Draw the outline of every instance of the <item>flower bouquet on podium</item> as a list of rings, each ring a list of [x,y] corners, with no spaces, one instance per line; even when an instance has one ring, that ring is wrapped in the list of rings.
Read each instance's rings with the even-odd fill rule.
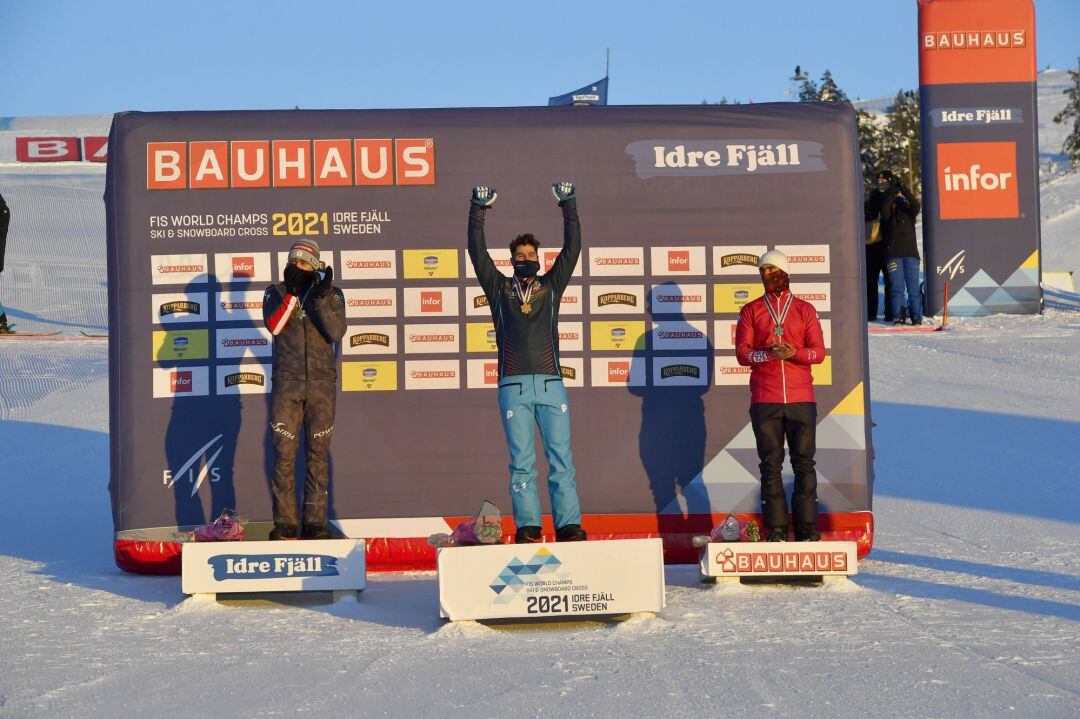
[[[428,545],[435,547],[470,546],[486,545],[499,543],[502,537],[502,516],[500,511],[491,501],[485,501],[475,518],[459,523],[451,533],[436,533],[429,536]]]
[[[734,514],[729,514],[721,524],[716,526],[709,535],[698,535],[693,537],[692,542],[693,547],[703,547],[710,543],[745,541],[754,542],[760,541],[760,532],[757,522],[752,519],[742,524]]]
[[[242,541],[244,537],[244,527],[246,519],[238,516],[233,509],[224,509],[217,519],[213,522],[196,526],[192,532],[188,533],[191,537],[185,541],[205,542],[228,541]]]

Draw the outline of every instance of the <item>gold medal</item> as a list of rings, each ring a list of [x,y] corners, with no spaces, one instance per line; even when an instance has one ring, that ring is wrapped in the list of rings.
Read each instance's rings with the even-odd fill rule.
[[[531,303],[527,302],[523,302],[520,307],[520,311],[524,314],[528,314],[532,311]]]

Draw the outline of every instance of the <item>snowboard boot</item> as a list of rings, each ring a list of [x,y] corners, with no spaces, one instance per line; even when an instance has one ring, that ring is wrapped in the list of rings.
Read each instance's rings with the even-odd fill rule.
[[[14,326],[8,324],[6,313],[4,314],[0,314],[0,334],[15,334]]]
[[[543,541],[542,528],[535,526],[524,526],[517,529],[515,536],[515,544],[535,543],[539,543]]]
[[[923,319],[921,318],[912,318],[910,323],[914,326],[919,326],[923,324]]]
[[[303,524],[301,532],[301,539],[309,540],[325,540],[332,538],[332,533],[327,525],[315,525]]]
[[[787,542],[787,526],[778,526],[769,528],[766,541],[771,542]]]
[[[898,318],[893,320],[892,324],[895,326],[901,326],[905,324],[905,320],[901,318]]]
[[[807,525],[797,525],[795,532],[795,540],[801,542],[811,541],[816,542],[821,540],[821,534],[815,529],[814,525],[805,524]]]
[[[568,524],[556,530],[556,542],[581,541],[587,541],[587,534],[578,524]]]
[[[274,527],[269,534],[269,541],[292,540],[297,540],[297,529],[295,525],[283,524],[275,523]]]

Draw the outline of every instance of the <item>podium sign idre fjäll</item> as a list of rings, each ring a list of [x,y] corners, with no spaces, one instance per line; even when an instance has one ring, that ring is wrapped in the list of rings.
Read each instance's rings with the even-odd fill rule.
[[[182,591],[186,594],[249,593],[254,592],[363,590],[366,582],[365,543],[362,539],[226,542],[187,543],[183,545],[182,566]]]
[[[704,578],[777,577],[818,577],[853,575],[857,573],[857,550],[855,542],[839,541],[779,543],[752,542],[709,543],[703,550],[700,563],[701,573]]]
[[[439,550],[437,560],[441,617],[453,620],[464,620],[624,614],[638,612],[659,612],[664,606],[664,582],[662,542],[659,538],[561,543],[444,548]]]

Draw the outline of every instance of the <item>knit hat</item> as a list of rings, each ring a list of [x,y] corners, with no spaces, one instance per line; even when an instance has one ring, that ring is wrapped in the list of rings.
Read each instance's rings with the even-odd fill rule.
[[[313,268],[318,269],[320,265],[319,254],[320,256],[320,249],[317,241],[309,239],[302,239],[294,243],[290,249],[288,260],[291,261],[295,259],[302,260],[310,264]]]
[[[778,250],[771,250],[760,256],[759,263],[759,269],[766,264],[771,264],[788,274],[789,271],[788,259],[786,255]]]

